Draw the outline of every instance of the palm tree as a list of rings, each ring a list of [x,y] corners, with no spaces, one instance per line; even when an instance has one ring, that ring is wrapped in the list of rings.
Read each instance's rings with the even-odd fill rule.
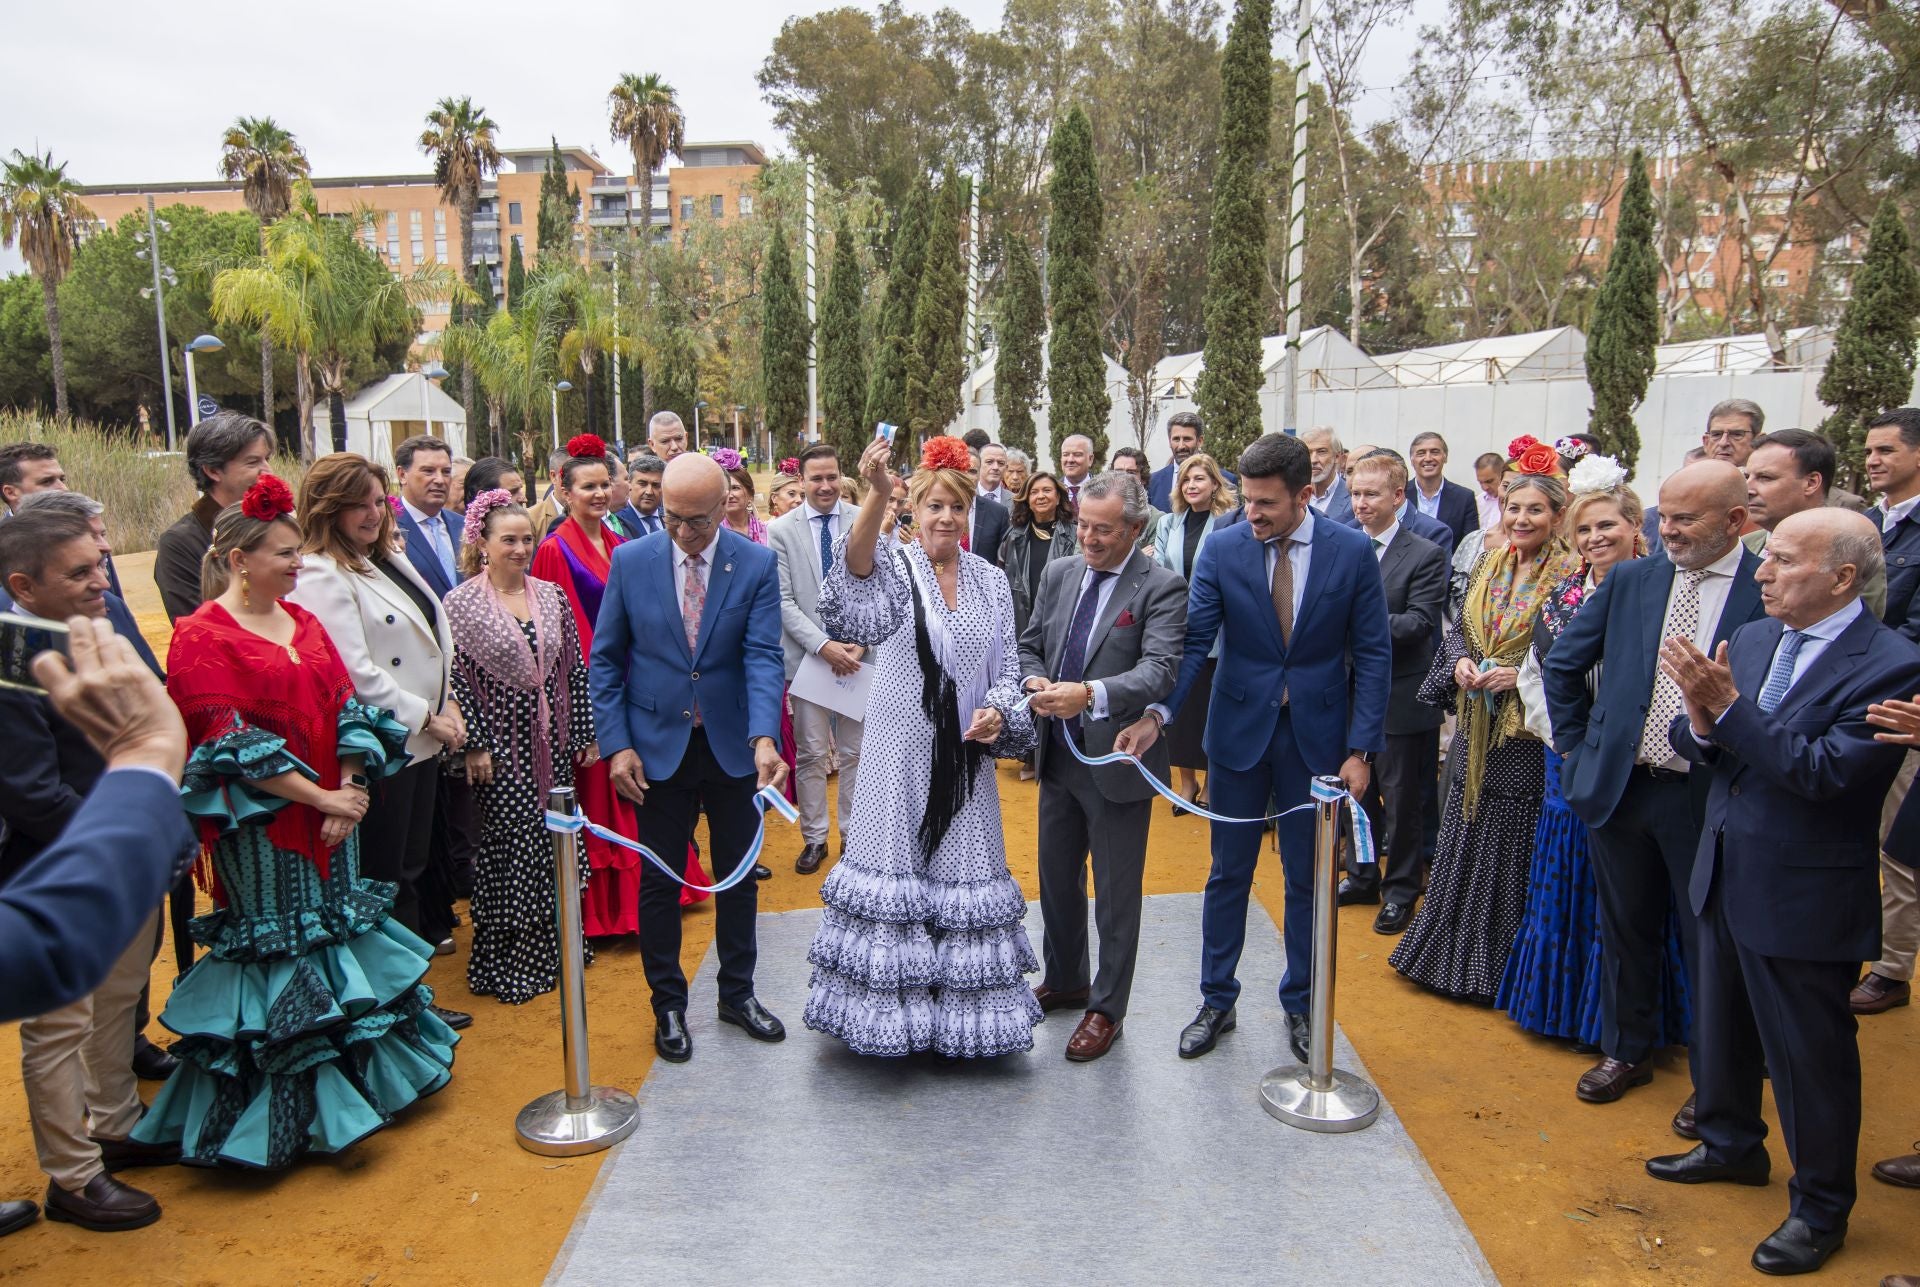
[[[643,284],[642,303],[651,301],[651,280],[647,273],[647,261],[653,239],[652,220],[653,173],[669,154],[680,158],[685,142],[685,117],[678,104],[676,90],[657,73],[624,73],[609,94],[612,139],[629,143],[633,156],[643,221],[640,243],[640,274]],[[652,370],[650,365],[642,369],[642,415],[651,415]]]
[[[419,145],[434,161],[435,178],[444,199],[457,210],[463,271],[474,262],[473,221],[480,188],[490,173],[497,171],[502,159],[496,143],[497,124],[467,96],[442,98],[425,119],[427,127],[420,136]],[[475,403],[472,372],[463,365],[461,370],[462,406],[472,411]],[[464,304],[458,317],[467,318]]]
[[[310,175],[309,159],[293,135],[269,117],[251,118],[238,116],[223,136],[220,169],[224,179],[241,181],[243,201],[261,224],[263,242],[267,225],[283,216],[290,208],[293,182]],[[272,338],[264,330],[261,335],[261,379],[263,419],[273,422],[275,399]]]
[[[45,156],[24,154],[17,149],[0,166],[0,247],[11,248],[17,244],[31,272],[41,281],[58,418],[67,418],[70,413],[57,291],[69,268],[82,223],[94,217],[78,197],[78,187],[67,178],[65,162],[55,164],[50,150]]]

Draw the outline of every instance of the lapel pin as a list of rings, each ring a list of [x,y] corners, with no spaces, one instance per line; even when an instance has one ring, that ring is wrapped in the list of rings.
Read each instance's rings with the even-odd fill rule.
[[[723,565],[723,572],[731,573],[732,567],[730,562]]]

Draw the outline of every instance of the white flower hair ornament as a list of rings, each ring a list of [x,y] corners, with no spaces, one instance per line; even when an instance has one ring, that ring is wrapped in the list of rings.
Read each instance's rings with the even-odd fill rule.
[[[1587,455],[1576,461],[1568,475],[1568,490],[1574,495],[1611,492],[1626,484],[1629,472],[1611,456]]]

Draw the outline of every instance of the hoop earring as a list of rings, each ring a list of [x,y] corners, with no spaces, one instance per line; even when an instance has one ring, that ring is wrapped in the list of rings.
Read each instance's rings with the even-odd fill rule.
[[[250,609],[250,590],[248,572],[243,566],[240,570],[240,586],[243,608]]]

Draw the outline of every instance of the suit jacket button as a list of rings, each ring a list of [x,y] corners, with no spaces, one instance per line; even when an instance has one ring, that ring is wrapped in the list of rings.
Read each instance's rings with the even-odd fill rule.
[[[685,718],[691,719],[691,712],[688,710],[683,710],[682,714],[684,719]]]
[[[1740,786],[1736,785],[1729,788],[1729,794],[1732,796],[1738,796],[1741,792]]]
[[[1278,709],[1281,703],[1277,701],[1270,702],[1270,707],[1274,709]]]
[[[692,672],[690,676],[690,680],[697,682],[700,678],[699,672]]]
[[[390,625],[395,623],[395,616],[389,613],[385,618],[385,622]]]
[[[402,663],[400,658],[393,658],[390,664],[394,667],[399,667]]]

